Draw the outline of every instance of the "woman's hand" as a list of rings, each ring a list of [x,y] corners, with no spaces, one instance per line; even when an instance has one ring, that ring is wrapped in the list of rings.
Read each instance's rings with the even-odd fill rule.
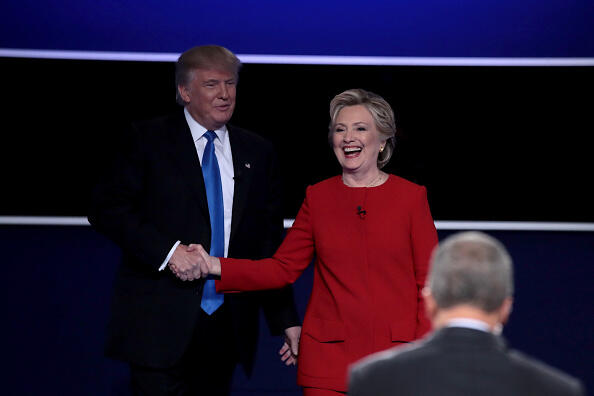
[[[201,256],[200,265],[201,273],[203,278],[209,275],[221,276],[221,268],[219,258],[215,257],[209,255],[200,244],[190,244],[188,247],[188,252],[196,252]]]

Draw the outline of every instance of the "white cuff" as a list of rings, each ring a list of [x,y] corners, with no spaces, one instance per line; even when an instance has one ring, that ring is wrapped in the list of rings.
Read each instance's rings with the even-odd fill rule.
[[[180,243],[179,239],[173,246],[169,252],[169,253],[162,264],[159,269],[159,271],[162,271],[167,265],[169,261],[175,250]]]

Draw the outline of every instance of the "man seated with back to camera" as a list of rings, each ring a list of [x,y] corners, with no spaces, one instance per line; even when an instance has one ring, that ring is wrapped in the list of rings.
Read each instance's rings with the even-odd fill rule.
[[[492,237],[480,232],[464,232],[449,237],[434,250],[427,286],[423,291],[426,309],[434,329],[432,334],[423,340],[410,346],[377,353],[355,364],[350,370],[349,396],[413,395],[418,396],[470,396],[474,395],[489,396],[519,396],[534,395],[563,396],[584,395],[584,390],[580,381],[545,364],[506,347],[500,333],[511,312],[513,290],[512,261],[504,246]]]

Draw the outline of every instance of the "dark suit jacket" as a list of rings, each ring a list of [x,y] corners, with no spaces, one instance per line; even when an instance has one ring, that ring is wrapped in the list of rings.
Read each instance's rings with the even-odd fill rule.
[[[123,259],[115,281],[112,315],[108,328],[106,354],[111,357],[151,367],[169,367],[180,358],[189,343],[197,322],[204,280],[184,282],[176,278],[169,269],[157,271],[177,239],[185,244],[201,243],[208,252],[210,245],[209,215],[203,178],[198,156],[182,110],[173,115],[134,125],[124,151],[113,172],[94,189],[89,221],[94,227],[122,248]],[[259,258],[272,255],[281,240],[283,230],[280,193],[280,179],[272,146],[263,138],[239,128],[228,126],[233,161],[235,180],[231,231],[228,256]],[[262,300],[272,333],[279,333],[285,328],[299,324],[290,288],[267,293],[226,295],[226,308],[231,310],[240,349],[240,359],[249,371],[256,346],[258,330],[258,307]]]
[[[399,349],[394,349],[373,355],[356,364],[351,370],[349,388],[349,396],[362,396],[410,395],[419,396],[487,396],[491,395],[504,396],[556,396],[583,395],[583,389],[579,381],[555,369],[518,352],[508,350],[501,338],[485,332],[462,328],[444,328],[437,331],[424,341]]]

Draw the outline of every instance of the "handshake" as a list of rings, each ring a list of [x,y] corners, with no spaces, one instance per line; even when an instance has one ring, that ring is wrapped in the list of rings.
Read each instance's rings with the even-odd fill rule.
[[[190,281],[206,277],[209,275],[221,275],[220,263],[219,259],[208,254],[200,244],[196,244],[184,245],[180,243],[176,248],[169,261],[168,266],[173,273],[180,279],[184,281]]]
[[[184,245],[180,243],[176,248],[168,263],[168,267],[177,277],[183,281],[190,281],[206,277],[210,275],[221,276],[221,267],[219,258],[210,256],[200,244],[196,244]],[[285,341],[278,353],[285,365],[296,365],[301,331],[301,326],[293,326],[285,329]]]

